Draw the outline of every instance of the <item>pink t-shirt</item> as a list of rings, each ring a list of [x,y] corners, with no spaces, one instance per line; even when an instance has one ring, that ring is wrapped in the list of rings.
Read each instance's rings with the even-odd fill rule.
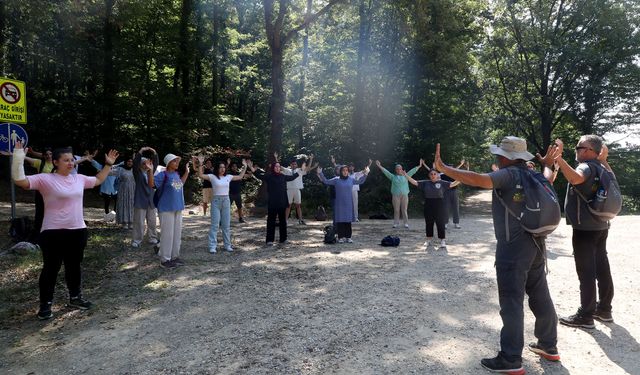
[[[80,229],[86,227],[83,217],[83,199],[84,189],[94,188],[97,180],[95,177],[91,177],[80,174],[72,174],[65,176],[55,173],[47,173],[27,176],[30,190],[38,190],[43,196],[45,209],[43,223],[41,231],[52,229]]]

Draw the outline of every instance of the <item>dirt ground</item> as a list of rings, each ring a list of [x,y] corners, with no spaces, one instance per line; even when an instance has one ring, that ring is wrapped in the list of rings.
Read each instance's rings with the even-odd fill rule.
[[[96,308],[87,312],[68,310],[61,297],[54,302],[54,318],[43,323],[34,318],[37,306],[24,306],[20,318],[0,324],[0,374],[437,374],[484,374],[478,360],[495,354],[499,348],[500,321],[493,261],[495,244],[487,193],[480,193],[466,201],[460,229],[448,229],[448,251],[427,252],[421,247],[424,240],[424,220],[413,217],[410,230],[392,230],[390,221],[364,220],[354,225],[354,244],[322,245],[322,228],[327,223],[310,221],[307,226],[289,226],[290,244],[283,247],[264,248],[265,218],[250,218],[248,224],[233,223],[232,230],[235,252],[210,255],[207,251],[208,218],[185,212],[182,255],[187,265],[175,270],[161,270],[149,244],[141,250],[130,249],[126,231],[120,237],[122,252],[109,263],[109,277],[96,283],[85,273],[85,295],[96,303]],[[597,323],[594,330],[558,327],[561,362],[552,364],[525,350],[522,363],[529,374],[640,374],[640,326],[638,322],[640,261],[639,217],[623,216],[613,220],[608,243],[616,294],[613,304],[615,323]],[[579,302],[578,282],[571,250],[571,229],[563,224],[548,240],[549,285],[559,316],[574,314]],[[402,239],[399,248],[379,247],[380,238],[395,233]],[[525,307],[525,342],[533,342],[533,314]],[[87,209],[87,221],[100,220],[100,209]],[[7,216],[6,203],[0,211]],[[87,254],[101,250],[88,248]]]

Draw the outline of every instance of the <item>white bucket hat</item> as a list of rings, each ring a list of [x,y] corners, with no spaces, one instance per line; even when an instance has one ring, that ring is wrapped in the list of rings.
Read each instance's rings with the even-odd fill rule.
[[[167,165],[172,161],[175,159],[180,158],[180,157],[175,155],[171,153],[170,153],[166,155],[163,160],[165,165]]]
[[[490,152],[495,155],[499,155],[503,156],[508,159],[513,160],[521,159],[524,160],[529,160],[534,158],[534,155],[527,151],[527,147],[526,140],[518,137],[511,136],[507,136],[502,139],[500,145],[490,145]]]

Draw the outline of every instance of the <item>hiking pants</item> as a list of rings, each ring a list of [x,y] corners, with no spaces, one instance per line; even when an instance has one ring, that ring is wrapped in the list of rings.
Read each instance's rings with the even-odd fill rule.
[[[408,214],[407,212],[409,199],[407,194],[398,194],[396,195],[392,195],[392,203],[394,210],[394,223],[395,225],[399,224],[401,217],[404,224],[408,224]]]
[[[447,224],[449,221],[449,219],[452,215],[454,224],[459,224],[460,220],[459,215],[459,203],[458,190],[454,188],[455,189],[450,189],[446,190],[444,194],[444,198],[446,202],[446,207],[448,212],[447,217]]]
[[[611,311],[611,304],[614,293],[614,289],[606,247],[606,242],[608,235],[608,230],[590,231],[586,231],[574,229],[572,241],[573,245],[575,263],[580,285],[581,311],[589,316],[594,312],[597,307],[604,311]],[[599,299],[598,305],[596,306],[596,280]]]
[[[446,204],[445,200],[440,198],[426,198],[424,205],[424,215],[426,227],[426,236],[432,239],[434,232],[433,228],[434,222],[436,225],[439,239],[445,239],[445,225],[447,221],[447,212],[445,204]]]
[[[39,280],[40,298],[41,303],[52,302],[58,273],[63,263],[65,267],[65,278],[69,292],[69,297],[78,297],[81,293],[81,263],[83,259],[84,251],[87,243],[88,233],[86,228],[80,229],[59,229],[45,230],[40,234],[39,243],[42,251],[43,265]]]
[[[534,334],[540,344],[545,347],[554,347],[557,343],[557,315],[549,293],[545,270],[544,245],[544,240],[538,238],[538,247],[534,242],[534,238],[528,234],[523,232],[510,241],[499,241],[496,250],[496,270],[500,309],[500,313],[503,324],[500,337],[501,350],[508,360],[521,360],[524,343],[524,315],[523,306],[525,292],[528,296],[529,306],[535,317]]]

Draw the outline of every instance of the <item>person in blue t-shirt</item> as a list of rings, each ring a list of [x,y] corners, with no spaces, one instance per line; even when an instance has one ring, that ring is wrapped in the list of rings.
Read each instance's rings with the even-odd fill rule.
[[[159,250],[159,254],[161,262],[161,266],[165,268],[174,268],[185,264],[179,258],[181,242],[182,212],[184,208],[184,199],[183,186],[190,172],[188,163],[182,176],[179,175],[178,169],[181,158],[170,153],[165,156],[164,161],[166,169],[156,174],[153,178],[149,178],[149,187],[156,187],[160,196],[157,205],[158,214],[160,221],[161,236]],[[152,174],[150,168],[147,173]]]

